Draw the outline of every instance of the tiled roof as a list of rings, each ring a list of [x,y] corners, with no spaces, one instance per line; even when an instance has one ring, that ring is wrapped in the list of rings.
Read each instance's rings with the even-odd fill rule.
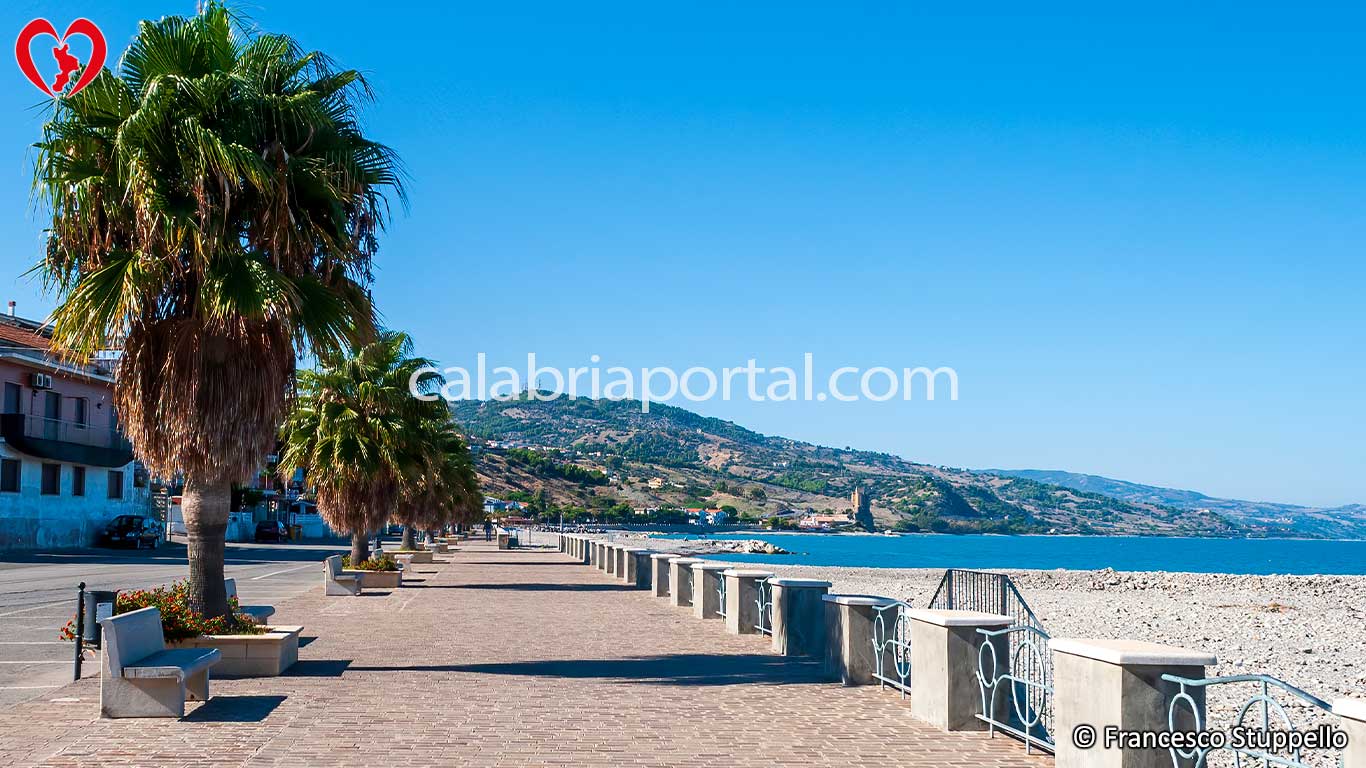
[[[49,339],[36,333],[0,321],[0,346],[20,346],[33,349],[46,350],[50,345]]]

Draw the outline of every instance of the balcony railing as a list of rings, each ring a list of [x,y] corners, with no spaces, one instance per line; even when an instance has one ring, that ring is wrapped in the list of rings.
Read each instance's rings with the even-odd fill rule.
[[[132,460],[132,446],[120,432],[62,420],[22,414],[2,414],[0,418],[0,436],[17,450],[36,457],[81,464],[112,467],[121,466]]]

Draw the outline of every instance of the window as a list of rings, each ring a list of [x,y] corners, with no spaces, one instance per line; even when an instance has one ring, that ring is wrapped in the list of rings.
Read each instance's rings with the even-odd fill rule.
[[[83,497],[85,494],[85,486],[86,472],[85,467],[79,466],[72,466],[72,496]]]
[[[0,492],[19,492],[20,488],[20,469],[21,465],[18,460],[10,459],[0,460]]]
[[[123,497],[123,492],[124,472],[112,470],[108,472],[108,483],[107,498],[121,500]]]
[[[60,495],[61,465],[45,463],[41,467],[41,495]]]
[[[76,425],[83,428],[88,425],[88,398],[74,398],[74,404],[75,408],[74,413],[74,420]]]
[[[12,382],[5,382],[4,386],[3,403],[3,412],[12,414],[21,412],[21,400],[22,388],[19,384]]]

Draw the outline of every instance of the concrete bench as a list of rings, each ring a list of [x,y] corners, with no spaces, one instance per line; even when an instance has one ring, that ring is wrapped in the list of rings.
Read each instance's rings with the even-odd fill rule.
[[[222,656],[217,649],[191,648],[169,650],[165,647],[160,613],[156,607],[150,607],[101,619],[104,646],[100,684],[101,717],[110,718],[134,717],[184,717],[186,700],[207,701],[209,697],[209,669]]]
[[[258,624],[265,624],[275,612],[275,607],[268,605],[244,605],[238,604],[238,613],[245,614]],[[236,583],[234,578],[227,578],[224,583],[227,596],[230,600],[238,598]]]
[[[340,555],[333,555],[325,559],[324,583],[326,595],[361,595],[362,587],[360,578],[353,574],[343,574],[342,569],[342,559]]]

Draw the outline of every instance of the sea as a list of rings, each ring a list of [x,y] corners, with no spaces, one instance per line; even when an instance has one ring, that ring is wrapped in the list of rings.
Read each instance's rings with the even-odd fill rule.
[[[1043,569],[1194,572],[1263,575],[1280,574],[1366,575],[1366,540],[1230,539],[1168,537],[956,535],[908,534],[735,533],[710,536],[717,539],[760,539],[794,553],[789,555],[726,554],[714,556],[728,561],[823,566],[904,568]],[[697,539],[698,535],[672,534],[661,537],[673,539]]]

